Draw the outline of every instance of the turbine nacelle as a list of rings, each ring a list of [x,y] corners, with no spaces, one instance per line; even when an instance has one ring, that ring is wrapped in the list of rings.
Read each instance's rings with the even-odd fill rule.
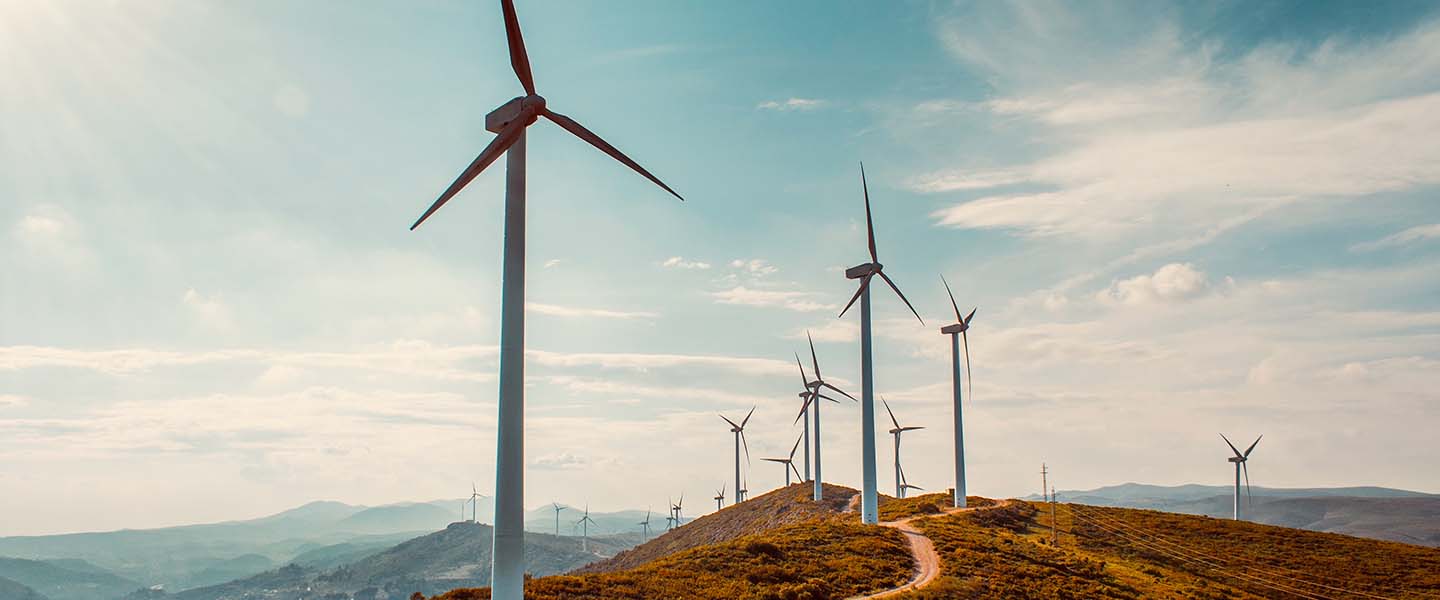
[[[1246,462],[1247,458],[1243,457],[1229,457],[1226,461],[1233,463],[1241,463]]]
[[[858,279],[880,273],[883,269],[883,264],[876,262],[872,262],[859,265],[849,268],[845,272],[846,279]]]
[[[522,120],[525,126],[532,125],[545,110],[546,100],[538,94],[517,97],[501,105],[486,115],[486,130],[495,133],[500,134],[507,125],[517,120]]]
[[[940,329],[942,334],[959,334],[968,331],[969,327],[968,323],[957,323],[945,326]]]

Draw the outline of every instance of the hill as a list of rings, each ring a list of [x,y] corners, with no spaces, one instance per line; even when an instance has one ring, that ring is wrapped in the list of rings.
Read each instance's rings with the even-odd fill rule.
[[[813,485],[797,483],[765,494],[696,519],[609,559],[597,562],[577,570],[576,573],[597,573],[618,571],[635,567],[678,552],[764,532],[781,527],[843,512],[856,491],[852,489],[828,484],[824,488],[825,502],[818,504],[811,501]]]
[[[1319,488],[1284,489],[1256,487],[1243,510],[1246,520],[1268,524],[1440,547],[1440,495],[1377,487]],[[1060,499],[1091,505],[1139,508],[1223,518],[1233,515],[1233,487],[1190,485],[1168,487],[1128,483],[1091,490],[1060,492]]]
[[[1207,517],[1063,503],[1056,506],[1058,543],[1051,543],[1050,506],[1014,500],[998,502],[972,497],[969,512],[945,513],[946,495],[933,494],[904,500],[883,499],[881,510],[886,519],[915,518],[908,524],[932,546],[941,573],[921,589],[902,590],[890,597],[914,599],[991,598],[1167,598],[1222,599],[1293,598],[1440,598],[1440,549]],[[545,600],[669,598],[841,598],[898,587],[916,571],[910,549],[894,528],[858,525],[855,513],[818,506],[808,519],[767,529],[743,523],[746,518],[772,520],[775,510],[799,499],[787,488],[733,508],[730,527],[765,529],[761,532],[681,550],[624,569],[602,563],[570,574],[530,580],[526,598]],[[456,589],[438,598],[444,600],[488,599],[488,589]]]
[[[48,600],[46,597],[36,592],[32,589],[15,581],[0,576],[0,600]]]
[[[43,561],[8,558],[0,558],[0,576],[29,588],[53,600],[101,600],[119,597],[137,588],[139,584],[82,561]]]
[[[643,530],[639,523],[646,518],[646,511],[628,510],[612,512],[592,511],[589,514],[593,522],[589,527],[590,535],[639,533]],[[556,534],[556,516],[553,505],[546,505],[526,512],[524,526],[527,532]],[[559,535],[581,535],[576,523],[584,511],[584,507],[578,508],[561,504],[562,509],[559,518]],[[663,527],[665,523],[663,508],[662,512],[650,512],[652,530]]]
[[[309,565],[293,564],[234,581],[160,596],[149,594],[143,598],[163,597],[178,600],[224,600],[236,598],[301,597],[407,597],[416,590],[428,595],[455,588],[488,584],[493,530],[490,526],[471,522],[453,523],[443,530],[378,550],[367,550],[354,545],[347,547],[326,547],[313,552],[322,558]],[[620,551],[639,541],[638,536],[602,536],[590,539],[588,551],[582,548],[582,539],[573,537],[559,537],[531,532],[526,534],[526,570],[538,576],[557,574]],[[334,567],[319,566],[335,556],[352,550],[356,556],[354,560]]]

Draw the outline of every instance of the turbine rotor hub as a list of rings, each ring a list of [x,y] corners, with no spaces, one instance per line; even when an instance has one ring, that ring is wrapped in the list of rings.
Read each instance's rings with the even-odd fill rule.
[[[883,264],[878,263],[866,263],[852,267],[846,270],[845,275],[847,279],[857,279],[876,274],[883,270]]]

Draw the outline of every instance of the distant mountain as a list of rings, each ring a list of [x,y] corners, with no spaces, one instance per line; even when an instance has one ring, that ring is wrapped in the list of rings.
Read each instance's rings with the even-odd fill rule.
[[[139,587],[138,583],[118,576],[82,561],[42,561],[7,558],[0,558],[0,577],[33,590],[52,600],[103,600],[117,598]]]
[[[49,600],[34,590],[18,582],[0,576],[0,600]]]
[[[270,516],[247,520],[152,529],[39,536],[0,537],[0,555],[32,559],[82,559],[145,586],[158,585],[174,590],[214,584],[272,569],[314,548],[362,540],[377,535],[391,535],[390,543],[442,528],[458,517],[458,500],[427,503],[408,503],[377,507],[356,506],[332,501],[314,502]]]
[[[430,595],[458,587],[488,586],[493,529],[488,525],[465,522],[451,524],[443,530],[413,539],[334,568],[326,568],[293,564],[246,578],[217,585],[187,590],[165,596],[168,600],[226,600],[235,598],[290,597],[322,598],[377,597],[404,598],[417,591]],[[582,540],[578,538],[526,533],[526,571],[539,576],[561,573],[621,551],[640,541],[640,536],[602,536],[590,540],[588,552],[582,548]],[[350,550],[331,546],[326,552],[339,554]],[[148,595],[133,598],[155,598]]]
[[[1440,495],[1380,487],[1308,488],[1267,488],[1256,486],[1241,511],[1246,520],[1266,524],[1432,546],[1440,546]],[[1090,505],[1150,509],[1169,512],[1225,518],[1233,515],[1233,487],[1200,485],[1162,486],[1128,483],[1091,490],[1059,491],[1059,500]],[[1039,494],[1025,499],[1040,499]]]
[[[589,515],[593,522],[589,526],[589,534],[594,535],[641,533],[643,528],[638,524],[646,518],[646,511],[632,510],[614,512],[591,511]],[[552,534],[556,533],[556,512],[552,504],[525,512],[525,529],[532,532]],[[584,507],[577,508],[562,504],[559,516],[559,536],[580,536],[580,529],[576,524],[584,513]],[[667,512],[663,509],[659,512],[650,512],[651,532],[665,528]]]

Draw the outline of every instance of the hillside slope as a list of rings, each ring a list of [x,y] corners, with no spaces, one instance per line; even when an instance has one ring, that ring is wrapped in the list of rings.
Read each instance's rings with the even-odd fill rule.
[[[825,484],[823,495],[827,500],[817,504],[811,500],[813,487],[808,483],[798,483],[765,494],[696,519],[609,559],[596,562],[576,570],[575,574],[612,572],[633,568],[660,558],[690,549],[727,541],[843,512],[856,491],[842,486]]]
[[[0,558],[0,576],[29,588],[53,600],[104,600],[119,597],[141,586],[137,583],[114,574],[82,561],[45,561],[5,558]]]
[[[46,597],[36,592],[32,589],[24,585],[4,577],[0,577],[0,600],[48,600]]]

